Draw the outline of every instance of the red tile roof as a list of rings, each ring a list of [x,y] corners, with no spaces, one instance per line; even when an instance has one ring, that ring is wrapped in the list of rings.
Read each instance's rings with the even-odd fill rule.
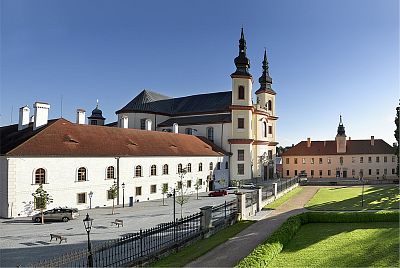
[[[30,135],[24,134],[28,137],[24,142],[16,144],[14,148],[11,147],[7,152],[1,152],[9,156],[74,156],[78,157],[97,156],[221,156],[228,153],[214,145],[212,146],[196,136],[163,132],[132,129],[126,129],[102,126],[82,125],[72,123],[64,119],[58,119],[44,127],[39,131]],[[12,134],[18,137],[18,132]]]
[[[307,147],[307,141],[302,141],[293,147],[284,152],[282,156],[300,156],[323,155],[346,155],[369,154],[395,154],[395,149],[391,146],[381,139],[374,139],[374,146],[371,145],[371,140],[346,140],[346,153],[337,153],[336,141],[332,140],[328,141],[312,141],[310,147]]]

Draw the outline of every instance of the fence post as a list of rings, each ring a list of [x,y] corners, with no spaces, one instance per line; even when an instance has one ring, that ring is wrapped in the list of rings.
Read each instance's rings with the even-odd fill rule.
[[[140,256],[143,257],[143,233],[141,228],[140,231]]]
[[[276,197],[278,193],[278,184],[276,183],[271,184],[273,185],[273,194],[275,198],[276,198]]]
[[[226,219],[227,209],[227,202],[225,199],[224,208],[224,219]]]
[[[259,186],[257,188],[258,193],[257,208],[257,212],[260,212],[262,208],[262,188],[263,187]]]
[[[239,220],[246,220],[246,194],[241,192],[237,192],[236,195],[238,204],[237,205],[238,210]]]
[[[201,229],[203,230],[207,230],[212,226],[211,222],[212,216],[212,206],[207,206],[200,208],[200,209],[202,213],[201,220]]]

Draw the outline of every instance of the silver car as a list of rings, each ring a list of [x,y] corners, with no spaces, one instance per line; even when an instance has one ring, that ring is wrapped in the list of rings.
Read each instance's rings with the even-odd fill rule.
[[[78,209],[74,208],[53,208],[55,209],[48,210],[43,212],[45,222],[46,221],[60,221],[67,222],[72,219],[76,219],[79,216]],[[32,221],[37,222],[41,222],[41,212],[36,214],[32,216]]]

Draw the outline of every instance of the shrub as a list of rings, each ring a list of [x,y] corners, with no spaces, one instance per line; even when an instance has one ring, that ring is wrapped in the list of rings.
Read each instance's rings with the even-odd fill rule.
[[[308,222],[313,223],[339,223],[362,222],[399,222],[399,211],[380,211],[378,212],[307,212],[308,216]]]

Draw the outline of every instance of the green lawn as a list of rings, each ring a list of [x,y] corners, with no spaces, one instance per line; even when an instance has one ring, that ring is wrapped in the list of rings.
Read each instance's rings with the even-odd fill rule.
[[[398,222],[387,222],[385,223],[373,222],[367,223],[315,223],[303,225],[298,232],[280,254],[274,258],[268,267],[379,267],[399,267],[399,227]]]
[[[277,199],[273,202],[265,206],[264,208],[271,209],[275,209],[293,197],[302,191],[302,188],[300,187],[296,187],[296,188],[284,195]]]
[[[364,206],[362,206],[362,186],[357,186],[355,187],[323,188],[320,189],[317,193],[305,206],[307,209],[314,210],[336,210],[340,211],[345,210],[357,210],[380,209],[399,209],[399,204],[400,198],[398,186],[365,186],[364,191]]]
[[[206,239],[200,240],[176,253],[174,253],[156,262],[150,264],[149,267],[182,267],[206,253],[212,249],[228,240],[230,238],[234,236],[254,223],[254,221],[241,221],[220,231],[212,236]]]

